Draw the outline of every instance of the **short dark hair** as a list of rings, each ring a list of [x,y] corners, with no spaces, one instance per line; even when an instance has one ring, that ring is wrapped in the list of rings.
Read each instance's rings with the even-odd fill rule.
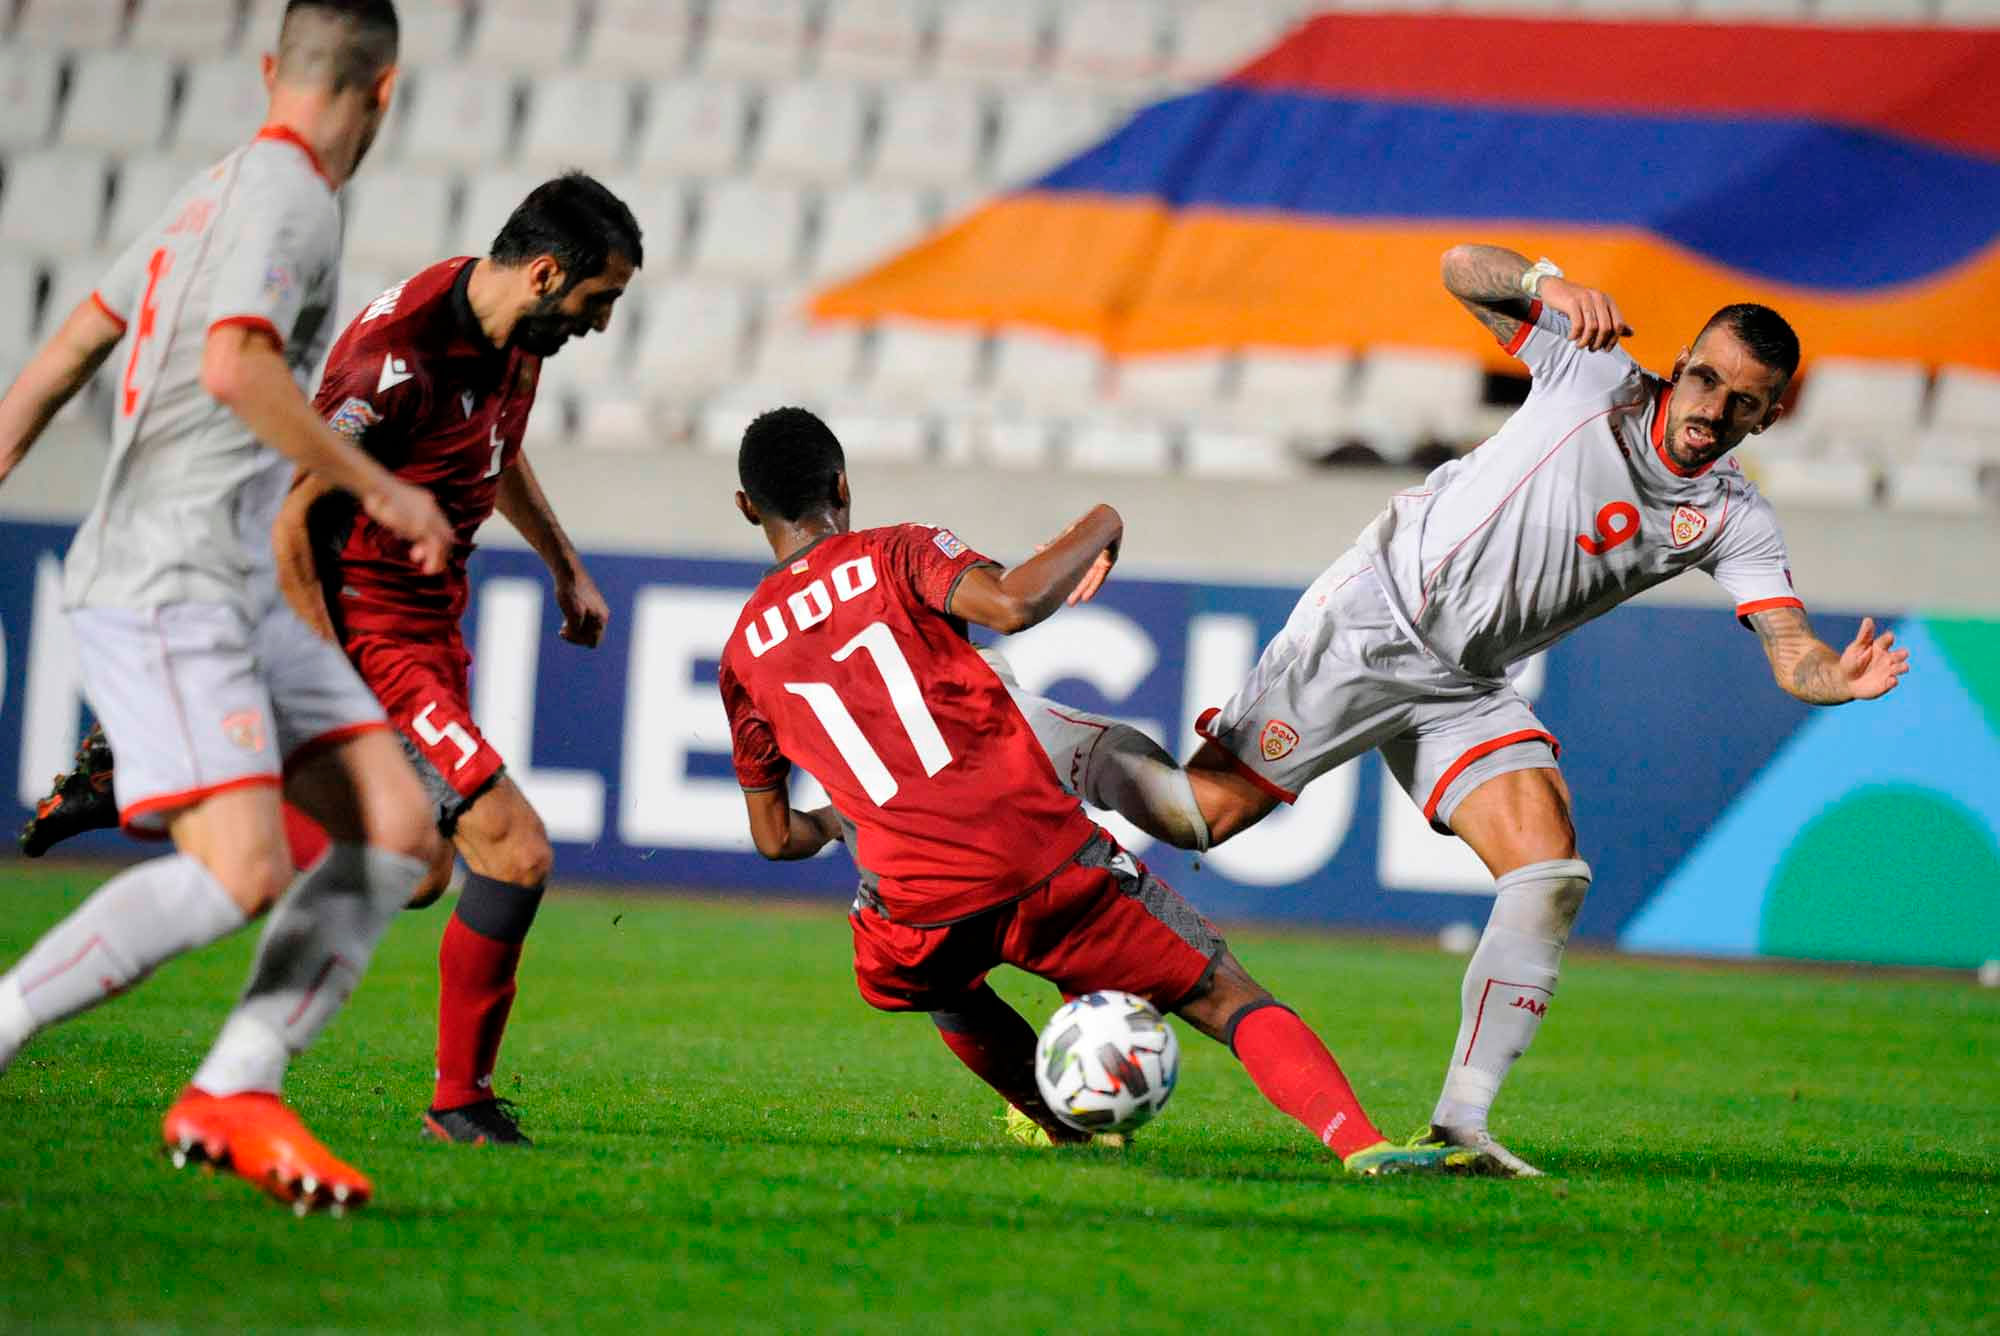
[[[1800,343],[1795,332],[1785,319],[1774,310],[1764,305],[1745,302],[1726,306],[1715,313],[1704,325],[1695,342],[1717,325],[1726,326],[1760,363],[1780,372],[1788,382],[1797,370],[1801,355]]]
[[[739,483],[758,511],[794,522],[833,503],[836,481],[845,470],[844,450],[827,424],[811,411],[798,407],[783,407],[760,414],[744,431],[738,458]]]
[[[328,82],[335,93],[370,83],[385,69],[397,63],[401,29],[393,0],[289,0],[281,23],[278,45],[280,77],[299,82],[314,81]],[[337,42],[327,41],[323,28],[298,19],[317,19],[339,24],[344,30]]]
[[[637,268],[643,265],[642,230],[628,206],[600,182],[583,172],[572,171],[550,180],[534,189],[513,212],[491,244],[490,257],[502,266],[515,267],[543,255],[552,256],[566,275],[566,290],[603,272],[612,254],[622,254]]]

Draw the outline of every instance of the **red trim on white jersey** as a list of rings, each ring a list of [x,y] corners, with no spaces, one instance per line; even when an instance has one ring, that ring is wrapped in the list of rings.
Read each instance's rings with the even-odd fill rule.
[[[126,318],[115,312],[98,292],[92,291],[87,299],[103,314],[119,326],[122,331],[129,326]]]
[[[223,318],[214,322],[208,329],[211,334],[220,329],[231,327],[239,327],[264,333],[275,343],[278,351],[283,352],[285,345],[285,339],[275,325],[266,317],[250,315],[238,315]]]
[[[290,143],[304,154],[315,173],[321,177],[331,191],[336,188],[315,149],[291,127],[279,124],[267,124],[260,129],[254,138],[254,142],[272,141]]]
[[[166,812],[183,810],[220,793],[260,786],[279,787],[281,778],[273,774],[255,774],[219,783],[148,798],[121,809],[119,816],[120,826],[127,834],[142,837],[154,837],[154,832],[133,828],[137,819]]]
[[[1296,802],[1297,794],[1284,789],[1256,772],[1208,730],[1208,726],[1220,710],[1211,706],[1198,717],[1195,728],[1198,735],[1221,744],[1234,769],[1262,791],[1283,803],[1290,804]]]
[[[1423,814],[1427,821],[1434,821],[1438,807],[1449,787],[1463,771],[1478,760],[1491,753],[1516,743],[1539,740],[1547,743],[1556,755],[1560,756],[1560,745],[1554,736],[1543,730],[1529,729],[1506,734],[1476,745],[1466,751],[1439,778],[1423,807]]]
[[[1780,608],[1793,608],[1804,611],[1803,601],[1795,597],[1774,597],[1752,601],[1738,605],[1735,610],[1735,615],[1740,619],[1745,619],[1758,613]]]
[[[1517,356],[1536,327],[1544,304],[1538,299],[1533,299],[1530,304],[1526,320],[1518,327],[1512,338],[1502,345],[1505,353],[1511,356]]]

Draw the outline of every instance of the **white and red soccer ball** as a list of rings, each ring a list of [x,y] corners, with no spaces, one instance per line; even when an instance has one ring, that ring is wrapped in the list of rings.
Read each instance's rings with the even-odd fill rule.
[[[1062,1122],[1078,1130],[1095,1133],[1127,1133],[1150,1121],[1166,1105],[1177,1080],[1179,1055],[1177,1037],[1161,1013],[1142,998],[1118,990],[1083,994],[1059,1009],[1041,1032],[1036,1051],[1036,1077],[1043,1099]]]

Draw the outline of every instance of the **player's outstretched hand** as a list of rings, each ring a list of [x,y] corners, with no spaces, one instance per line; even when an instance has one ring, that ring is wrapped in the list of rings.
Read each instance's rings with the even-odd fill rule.
[[[1634,332],[1609,294],[1552,275],[1543,279],[1537,290],[1541,300],[1568,318],[1571,327],[1570,340],[1585,350],[1602,351],[1615,347],[1621,337],[1630,337]]]
[[[1067,605],[1073,606],[1091,600],[1101,588],[1118,559],[1120,544],[1119,540],[1115,540],[1099,553],[1066,600]]]
[[[363,498],[363,506],[370,518],[410,543],[412,559],[423,573],[430,575],[442,573],[454,545],[453,532],[428,490],[392,478],[386,487]]]
[[[1862,700],[1878,698],[1893,689],[1910,665],[1908,649],[1894,649],[1895,633],[1888,630],[1877,637],[1873,618],[1864,618],[1854,639],[1840,655],[1840,668],[1854,699]]]
[[[600,644],[610,616],[608,604],[587,572],[579,569],[567,579],[558,581],[556,591],[558,604],[564,619],[559,635],[562,640],[589,648],[595,648]]]

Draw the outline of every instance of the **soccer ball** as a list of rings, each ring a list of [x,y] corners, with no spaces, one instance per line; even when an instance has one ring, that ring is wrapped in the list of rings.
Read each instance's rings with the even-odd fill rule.
[[[1036,1078],[1043,1099],[1062,1122],[1083,1132],[1108,1133],[1133,1131],[1152,1119],[1166,1105],[1177,1081],[1179,1052],[1176,1035],[1160,1012],[1143,999],[1120,990],[1086,993],[1058,1009],[1041,1032],[1036,1051]]]

